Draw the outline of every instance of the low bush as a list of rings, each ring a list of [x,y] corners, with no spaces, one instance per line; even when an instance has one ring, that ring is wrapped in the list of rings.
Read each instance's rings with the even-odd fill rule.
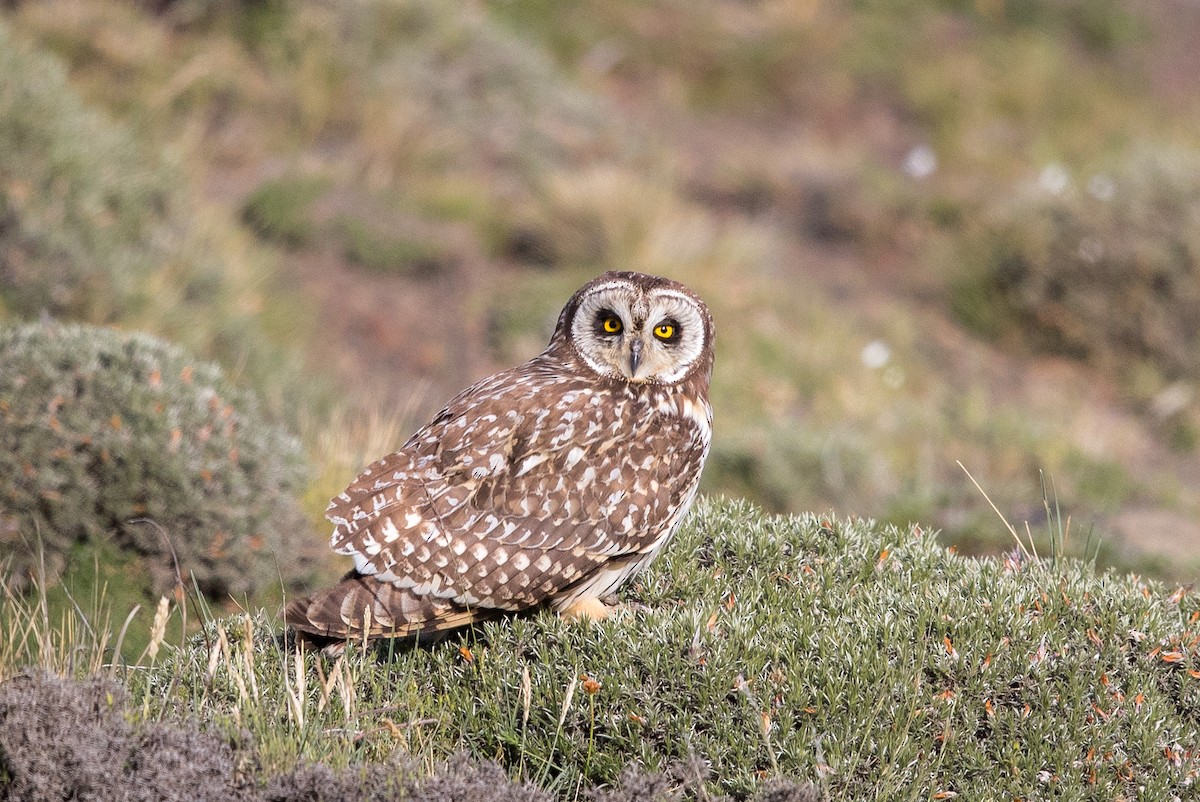
[[[0,802],[38,802],[69,799],[123,799],[140,802],[186,800],[240,800],[248,798],[245,778],[239,784],[234,746],[217,735],[203,733],[185,725],[153,724],[136,730],[124,716],[126,694],[118,684],[98,678],[76,683],[46,675],[34,674],[16,677],[0,686]]]
[[[370,653],[353,647],[339,660],[280,653],[278,630],[265,618],[220,621],[147,672],[131,673],[132,693],[177,714],[243,726],[274,747],[259,754],[266,764],[286,767],[296,761],[377,762],[401,748],[430,766],[460,751],[498,761],[511,776],[527,778],[561,798],[575,798],[579,788],[618,783],[630,764],[658,773],[694,758],[710,764],[703,794],[750,795],[773,777],[817,782],[831,799],[994,798],[1184,798],[1200,773],[1193,751],[1200,733],[1200,659],[1196,645],[1197,598],[1190,593],[1096,571],[1090,564],[1063,558],[1040,561],[1018,551],[1002,561],[965,559],[945,550],[931,532],[814,516],[772,517],[742,502],[703,502],[665,554],[623,594],[631,609],[601,623],[572,624],[546,612],[496,622],[418,649],[398,643]]]
[[[147,301],[145,279],[167,255],[150,243],[157,228],[163,225],[174,197],[163,166],[149,163],[129,132],[88,107],[69,89],[63,67],[52,58],[23,45],[0,21],[0,71],[6,78],[0,85],[0,299],[14,313],[32,318],[41,312],[99,321],[126,317]]]
[[[1200,364],[1195,357],[1200,327],[1200,155],[1178,151],[1141,153],[1112,174],[1085,175],[1055,193],[1038,184],[1006,195],[1002,193],[958,252],[962,269],[953,290],[953,304],[961,319],[982,333],[1028,344],[1034,349],[1067,355],[1121,370],[1148,363],[1166,380],[1200,378]]]
[[[317,234],[318,225],[310,207],[329,189],[329,182],[316,177],[285,177],[265,181],[245,200],[242,211],[242,218],[260,237],[293,248],[308,245]]]
[[[234,386],[215,365],[194,360],[177,348],[148,336],[85,326],[48,323],[0,328],[0,523],[0,533],[16,556],[14,571],[31,572],[42,551],[52,566],[61,566],[75,545],[94,539],[111,539],[118,547],[146,558],[158,588],[170,587],[174,580],[173,552],[187,579],[214,596],[246,592],[272,582],[305,574],[315,542],[293,495],[303,484],[299,442],[264,418],[253,395]]]

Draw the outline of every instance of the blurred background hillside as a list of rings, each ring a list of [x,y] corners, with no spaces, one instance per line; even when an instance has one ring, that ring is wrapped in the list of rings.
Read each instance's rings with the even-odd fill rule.
[[[173,343],[259,397],[263,416],[299,434],[309,471],[304,479],[269,480],[270,493],[291,486],[305,514],[291,541],[323,544],[323,505],[369,461],[396,447],[460,387],[540,351],[563,302],[578,285],[605,269],[633,269],[676,277],[707,298],[717,319],[716,436],[703,490],[753,499],[772,511],[824,510],[939,529],[944,541],[972,554],[1011,550],[1012,537],[957,462],[962,462],[1013,525],[1043,534],[1058,505],[1076,551],[1099,544],[1101,561],[1184,581],[1200,567],[1200,48],[1200,4],[1190,0],[635,1],[223,0],[7,1],[0,16],[0,323],[56,319],[144,332]],[[29,526],[9,497],[0,496],[0,542],[28,543]]]

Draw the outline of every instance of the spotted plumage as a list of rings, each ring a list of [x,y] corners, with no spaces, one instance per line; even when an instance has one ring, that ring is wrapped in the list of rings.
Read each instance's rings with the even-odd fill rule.
[[[713,359],[713,324],[705,304],[683,286],[660,277],[609,272],[582,287],[564,307],[547,350],[523,365],[491,376],[462,392],[400,449],[368,467],[328,508],[334,552],[352,557],[355,567],[335,588],[288,606],[286,621],[302,633],[320,638],[399,637],[454,628],[495,615],[548,603],[563,614],[605,615],[601,600],[653,559],[675,531],[694,497],[711,438],[711,410],[707,398]]]

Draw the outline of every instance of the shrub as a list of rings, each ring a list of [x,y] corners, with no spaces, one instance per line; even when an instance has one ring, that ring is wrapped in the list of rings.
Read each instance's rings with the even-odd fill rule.
[[[0,802],[71,799],[120,799],[140,802],[186,800],[248,800],[246,781],[239,782],[234,749],[222,739],[189,726],[154,724],[136,730],[123,715],[125,692],[113,682],[94,678],[78,684],[46,675],[19,676],[0,686]]]
[[[61,565],[73,546],[89,539],[111,538],[117,546],[147,557],[156,586],[169,586],[173,578],[172,546],[186,577],[193,577],[203,591],[212,595],[247,592],[278,577],[274,558],[286,577],[295,577],[308,568],[308,556],[291,545],[308,531],[292,493],[301,483],[301,454],[297,441],[263,418],[252,395],[233,386],[215,365],[194,361],[178,349],[152,337],[78,325],[34,324],[0,329],[0,518],[21,524],[0,528],[17,546],[17,570],[29,570],[36,558],[35,535],[51,562]]]
[[[155,227],[161,224],[172,199],[168,181],[160,166],[149,164],[129,133],[86,106],[68,87],[63,68],[54,59],[20,45],[4,24],[0,22],[0,71],[6,78],[0,85],[0,297],[12,311],[29,317],[43,311],[101,321],[121,317],[145,301],[143,279],[162,255],[145,246]]]
[[[1200,335],[1200,158],[1192,153],[1140,153],[1114,175],[1085,178],[1083,187],[1069,187],[1057,194],[1038,188],[1006,197],[982,217],[983,223],[959,253],[964,269],[953,289],[953,306],[963,320],[985,334],[1012,338],[1036,348],[1119,368],[1149,363],[1166,379],[1200,378],[1195,354]]]

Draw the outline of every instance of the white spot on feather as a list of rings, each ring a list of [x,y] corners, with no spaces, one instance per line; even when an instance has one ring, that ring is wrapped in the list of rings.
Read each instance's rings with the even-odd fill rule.
[[[581,461],[585,454],[584,449],[578,446],[576,446],[569,451],[564,464],[564,469],[569,470]]]
[[[384,541],[389,543],[398,539],[400,534],[393,520],[389,516],[384,519],[379,531],[383,537]]]
[[[548,455],[542,454],[535,454],[524,459],[521,464],[515,475],[522,476],[538,465],[546,461]]]

